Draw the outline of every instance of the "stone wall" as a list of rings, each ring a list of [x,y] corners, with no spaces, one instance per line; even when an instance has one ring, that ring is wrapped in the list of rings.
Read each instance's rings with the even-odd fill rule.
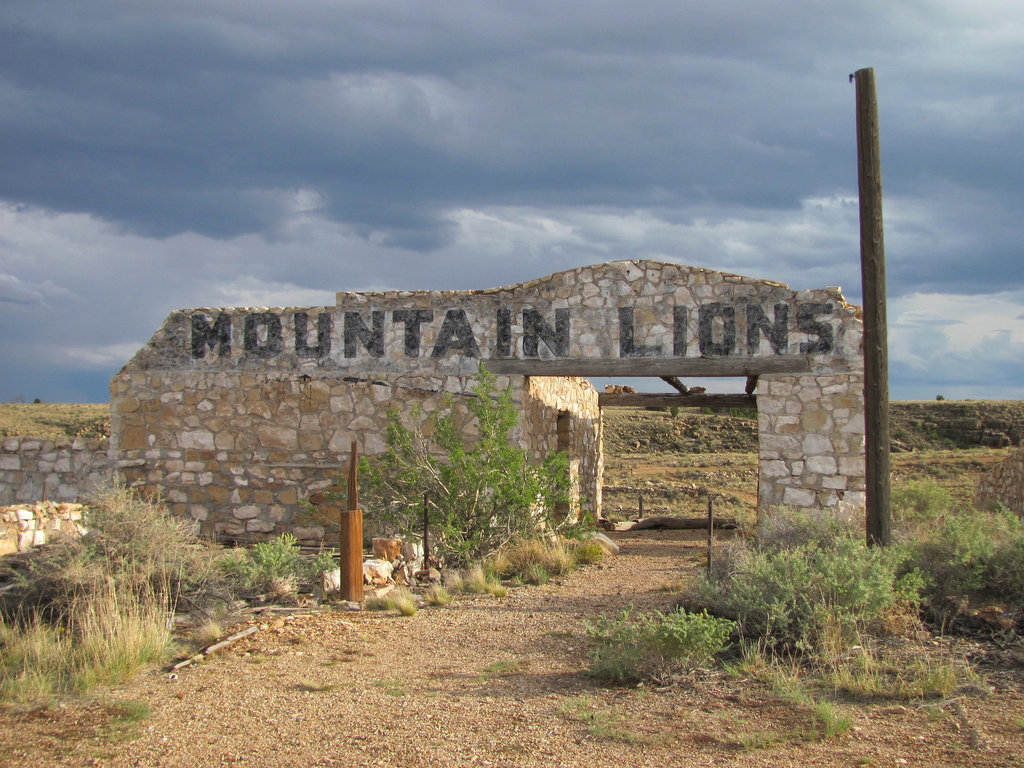
[[[83,517],[83,506],[77,503],[57,502],[33,502],[35,503],[0,507],[0,556],[18,552],[23,552],[34,546],[40,546],[46,543],[56,534],[80,535],[86,531],[81,524]]]
[[[6,505],[41,500],[72,502],[81,500],[96,489],[112,482],[114,462],[108,455],[108,441],[104,439],[52,439],[36,437],[0,437],[0,504]]]
[[[310,543],[326,535],[325,527],[310,517],[301,501],[338,478],[353,438],[363,454],[383,450],[387,410],[419,404],[424,414],[468,395],[481,362],[500,372],[498,387],[510,386],[525,416],[516,440],[539,456],[559,445],[569,447],[578,503],[599,515],[602,467],[600,414],[596,393],[580,375],[636,375],[637,366],[654,364],[652,375],[719,375],[708,370],[729,370],[742,384],[750,374],[758,374],[761,454],[760,507],[778,504],[825,508],[863,504],[862,326],[856,309],[846,303],[837,287],[797,292],[782,284],[664,262],[622,261],[571,270],[513,286],[475,291],[397,291],[337,294],[337,306],[302,308],[209,308],[175,311],[112,382],[112,453],[130,484],[161,494],[178,514],[192,516],[206,534],[236,537],[263,536],[289,530]],[[595,362],[607,372],[593,374]]]
[[[570,461],[570,476],[574,481],[571,490],[572,505],[596,518],[601,506],[603,463],[603,429],[597,392],[587,379],[548,377],[527,377],[524,433],[537,461],[557,450],[568,450]],[[560,413],[567,418],[567,436],[560,446],[558,424]]]
[[[826,376],[764,377],[758,387],[759,453],[759,507],[765,509],[780,505],[800,507],[836,508],[849,513],[863,509],[865,504],[865,425],[862,399],[863,375],[848,373]]]
[[[994,507],[998,502],[1024,519],[1024,449],[1019,449],[1011,454],[1008,458],[977,479],[975,502],[977,506],[984,508]]]
[[[282,374],[223,373],[133,373],[116,379],[112,386],[112,423],[118,439],[119,469],[128,485],[149,494],[160,494],[176,514],[194,519],[203,535],[240,541],[289,531],[306,545],[332,541],[334,528],[314,515],[303,502],[315,492],[343,480],[353,439],[362,454],[377,454],[385,449],[387,411],[398,410],[411,424],[414,405],[422,420],[452,399],[456,409],[464,410],[464,398],[472,393],[474,376],[445,377],[434,383],[436,390],[408,386],[392,381],[332,377],[306,380]],[[587,433],[598,419],[595,392],[588,382],[565,383],[560,386],[541,386],[530,395],[538,415],[546,402],[574,414],[574,450],[592,450],[597,440]],[[544,425],[539,414],[536,421],[525,421],[515,438],[537,452],[554,443],[555,419]],[[573,461],[586,497],[599,493],[599,475],[594,464],[577,454]],[[521,407],[525,392],[514,387],[514,396]],[[508,377],[496,377],[498,386],[509,386]]]

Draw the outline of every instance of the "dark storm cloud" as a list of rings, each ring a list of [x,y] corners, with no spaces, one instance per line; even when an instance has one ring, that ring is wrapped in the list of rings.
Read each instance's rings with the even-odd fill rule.
[[[383,288],[477,288],[512,283],[587,263],[626,258],[660,258],[789,282],[798,288],[843,284],[850,299],[859,300],[853,69],[872,65],[878,73],[890,297],[920,292],[981,296],[1022,286],[1021,244],[1024,40],[1017,3],[903,0],[859,3],[741,0],[705,4],[670,2],[357,2],[6,0],[0,9],[0,351],[8,365],[0,396],[48,370],[113,373],[174,307],[216,304],[332,302],[332,291]]]
[[[163,236],[191,230],[218,237],[274,230],[283,214],[274,193],[302,184],[322,193],[328,215],[363,232],[380,231],[393,243],[426,250],[448,240],[441,212],[459,202],[642,205],[704,203],[793,207],[810,187],[849,183],[849,89],[843,87],[845,61],[822,71],[824,53],[808,36],[824,34],[843,47],[871,20],[871,6],[823,12],[816,3],[725,3],[714,9],[687,9],[675,3],[552,7],[527,3],[502,8],[477,3],[289,5],[44,3],[9,3],[3,17],[4,115],[0,195],[50,208],[93,213],[140,233]]]

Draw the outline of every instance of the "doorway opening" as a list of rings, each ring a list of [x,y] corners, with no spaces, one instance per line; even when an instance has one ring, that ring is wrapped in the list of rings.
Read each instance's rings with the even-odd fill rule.
[[[759,462],[757,406],[750,380],[743,395],[708,395],[705,390],[736,391],[738,379],[701,380],[702,387],[685,387],[677,380],[669,383],[674,393],[638,392],[656,382],[649,378],[632,385],[622,383],[606,384],[600,398],[604,434],[603,515],[610,523],[662,516],[693,518],[705,515],[708,491],[715,495],[716,516],[734,520],[741,525],[754,524],[757,518]]]

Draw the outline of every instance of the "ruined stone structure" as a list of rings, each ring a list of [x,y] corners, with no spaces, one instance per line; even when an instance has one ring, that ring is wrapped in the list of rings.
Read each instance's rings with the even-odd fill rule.
[[[860,319],[836,288],[797,292],[781,284],[662,262],[622,261],[571,270],[510,287],[473,291],[398,291],[338,294],[335,307],[203,309],[173,311],[147,345],[112,380],[112,455],[128,483],[162,495],[178,514],[191,516],[207,534],[264,535],[290,530],[303,540],[316,541],[326,533],[299,502],[338,477],[353,438],[363,454],[382,451],[386,412],[395,407],[408,415],[414,402],[425,414],[468,396],[481,361],[498,376],[498,385],[511,387],[524,416],[516,439],[537,456],[560,448],[569,450],[578,506],[591,514],[600,513],[602,464],[599,396],[585,376],[737,376],[757,383],[761,461],[760,506],[786,504],[812,508],[863,507],[864,463],[863,373]]]
[[[32,547],[45,545],[54,537],[62,534],[75,536],[83,534],[85,530],[81,522],[83,518],[83,506],[77,503],[46,501],[0,507],[0,557],[13,553],[26,551]]]
[[[976,488],[975,502],[978,507],[991,508],[1000,504],[1024,519],[1024,448],[1015,451],[1006,459],[978,478]]]
[[[28,503],[40,500],[75,502],[99,488],[109,485],[114,475],[114,468],[108,454],[108,440],[89,438],[60,439],[27,437],[7,437],[0,439],[0,505],[9,505],[21,502]]]

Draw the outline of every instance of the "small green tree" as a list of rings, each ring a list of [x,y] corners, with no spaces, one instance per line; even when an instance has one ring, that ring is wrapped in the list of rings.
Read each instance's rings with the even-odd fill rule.
[[[519,422],[510,387],[495,393],[495,377],[481,365],[468,407],[469,418],[457,414],[450,396],[446,408],[425,418],[417,406],[411,410],[412,427],[408,426],[396,410],[388,411],[387,451],[378,457],[364,457],[360,464],[362,497],[369,517],[398,534],[418,531],[422,524],[424,495],[429,500],[431,529],[438,533],[437,548],[447,565],[461,568],[489,554],[513,538],[533,532],[542,521],[556,527],[567,521],[554,519],[556,504],[569,500],[568,455],[555,453],[536,465],[527,451],[510,443],[510,435]]]

